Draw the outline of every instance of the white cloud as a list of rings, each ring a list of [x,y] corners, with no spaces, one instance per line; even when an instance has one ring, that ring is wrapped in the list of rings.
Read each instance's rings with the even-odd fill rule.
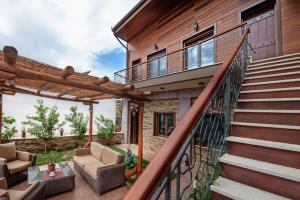
[[[28,1],[22,0],[1,0],[0,15],[0,42],[1,48],[5,45],[12,45],[16,47],[21,55],[61,67],[68,65],[72,65],[79,71],[84,71],[92,69],[93,74],[98,75],[102,75],[101,70],[105,73],[110,66],[100,66],[94,59],[95,53],[103,53],[111,51],[116,48],[120,48],[119,44],[114,37],[111,31],[111,26],[115,25],[139,0],[41,0],[32,0]]]

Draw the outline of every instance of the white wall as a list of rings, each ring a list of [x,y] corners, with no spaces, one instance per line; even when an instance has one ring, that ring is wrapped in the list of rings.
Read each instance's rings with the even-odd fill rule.
[[[34,104],[35,106],[37,99],[43,99],[46,106],[50,106],[57,105],[60,116],[60,119],[63,121],[65,114],[69,113],[69,107],[77,105],[79,111],[84,113],[87,116],[89,116],[89,106],[85,105],[82,103],[72,102],[68,101],[56,100],[38,97],[22,94],[16,94],[15,96],[3,95],[3,112],[7,115],[14,117],[17,120],[15,125],[18,131],[17,136],[21,136],[22,122],[26,119],[26,115],[33,115],[35,112]],[[101,114],[111,119],[115,122],[116,106],[115,99],[110,99],[108,100],[103,100],[99,101],[99,104],[94,104],[94,118],[93,133],[96,133],[96,129],[95,118]],[[64,127],[64,134],[70,134],[70,129],[67,123]],[[29,135],[27,132],[27,136]],[[58,130],[57,133],[58,136]]]

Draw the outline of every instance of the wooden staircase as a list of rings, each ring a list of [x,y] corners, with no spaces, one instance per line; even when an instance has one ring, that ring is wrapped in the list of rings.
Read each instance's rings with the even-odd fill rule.
[[[298,53],[252,62],[248,67],[238,102],[237,108],[235,111],[234,120],[231,125],[231,133],[227,140],[228,152],[219,159],[222,169],[222,176],[217,179],[211,187],[213,194],[213,199],[217,200],[222,199],[230,199],[253,200],[300,199],[300,53]]]

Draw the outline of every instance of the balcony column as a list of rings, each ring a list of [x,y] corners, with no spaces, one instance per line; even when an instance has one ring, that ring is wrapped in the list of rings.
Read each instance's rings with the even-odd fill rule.
[[[129,112],[128,114],[129,108],[129,100],[127,98],[123,98],[122,101],[122,120],[121,131],[124,135],[124,142],[125,144],[129,143],[129,129],[128,131],[129,127]]]
[[[137,172],[137,176],[139,177],[141,175],[142,171],[143,153],[143,117],[144,107],[144,103],[140,103],[139,106],[139,113],[138,120],[139,124],[138,129],[138,155]]]
[[[92,142],[92,138],[93,126],[93,104],[90,104],[89,107],[90,118],[89,123],[90,121],[89,126],[89,139],[88,143],[90,144]]]

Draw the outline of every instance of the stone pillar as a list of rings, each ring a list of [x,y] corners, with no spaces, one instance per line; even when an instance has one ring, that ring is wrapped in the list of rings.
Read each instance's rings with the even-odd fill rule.
[[[124,136],[124,143],[128,143],[128,133],[129,133],[128,129],[128,125],[129,119],[128,119],[129,101],[127,98],[123,98],[122,103],[123,104],[122,107],[122,124],[121,122],[122,126],[121,131],[123,132]]]
[[[179,114],[178,118],[180,122],[184,117],[186,113],[189,109],[191,105],[191,98],[189,97],[180,97],[179,100],[179,111],[178,116]]]

